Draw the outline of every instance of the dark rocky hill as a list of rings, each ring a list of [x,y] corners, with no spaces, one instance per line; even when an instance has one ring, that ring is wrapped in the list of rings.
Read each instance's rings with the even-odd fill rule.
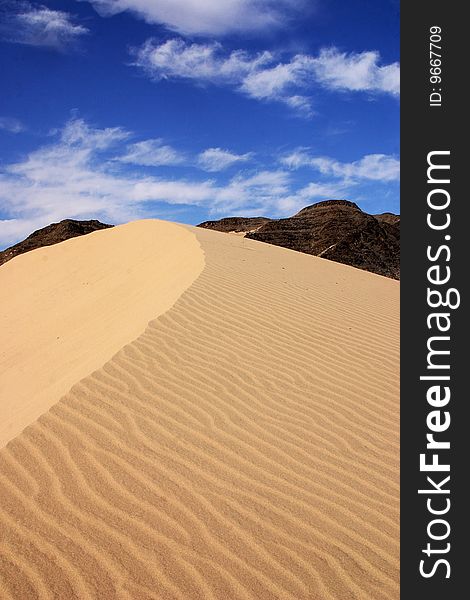
[[[292,217],[275,220],[268,220],[255,231],[246,233],[246,237],[336,261],[392,278],[399,279],[400,273],[400,241],[399,216],[388,213],[373,215],[363,212],[355,203],[344,200],[327,200],[304,208]],[[217,228],[217,222],[212,222],[211,228],[227,231],[224,224]]]
[[[399,225],[400,223],[400,215],[398,215],[391,213],[387,212],[385,213],[373,215],[375,218],[382,222],[385,222],[394,225]]]
[[[71,238],[88,234],[94,231],[113,227],[113,225],[105,224],[97,220],[80,221],[71,219],[66,219],[58,223],[54,223],[34,232],[24,240],[0,252],[0,266],[15,257],[26,252],[45,246],[53,245]]]
[[[200,227],[225,232],[250,232],[256,230],[263,225],[272,220],[265,217],[229,217],[214,221],[205,221],[197,226]]]

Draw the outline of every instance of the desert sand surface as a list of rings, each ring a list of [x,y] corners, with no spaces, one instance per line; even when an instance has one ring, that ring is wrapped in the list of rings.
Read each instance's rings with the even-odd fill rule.
[[[312,256],[218,232],[153,222],[147,225],[181,237],[173,266],[148,291],[157,310],[147,328],[82,378],[71,361],[60,363],[64,378],[72,368],[75,384],[59,399],[48,402],[38,393],[41,415],[0,449],[0,598],[14,599],[331,600],[399,600],[399,282]],[[28,280],[29,308],[37,319],[52,323],[51,315],[36,312],[34,286],[40,286],[49,262],[35,250],[4,265]],[[95,308],[94,319],[113,312],[106,329],[109,335],[138,317],[117,283]],[[136,243],[141,234],[137,224],[68,241],[71,262],[92,243],[111,234],[134,230]],[[56,367],[40,355],[30,363],[34,376],[45,382]],[[33,413],[16,401],[13,385],[9,404],[12,419],[17,409],[20,429]],[[161,256],[146,262],[148,281],[165,266],[166,248],[161,248]],[[100,338],[83,337],[83,354],[101,356]],[[49,295],[60,295],[66,270],[49,276]],[[28,312],[21,302],[9,306],[11,323],[21,324],[14,311]],[[171,286],[167,309],[162,304],[160,286]],[[46,258],[61,252],[57,246],[41,251]],[[164,278],[179,277],[179,269],[188,269],[176,285]],[[90,273],[100,256],[89,252]],[[117,267],[116,278],[127,279],[125,268]],[[78,325],[85,328],[93,310]],[[10,369],[24,356],[12,357]],[[70,337],[78,335],[70,321]],[[115,303],[122,302],[119,319]]]
[[[203,253],[195,237],[185,227],[156,220],[134,222],[83,237],[74,238],[53,246],[38,249],[17,257],[0,268],[0,327],[2,342],[0,348],[0,448],[53,405],[77,382],[100,367],[125,345],[143,333],[148,323],[170,308],[183,292],[199,276],[204,264]]]

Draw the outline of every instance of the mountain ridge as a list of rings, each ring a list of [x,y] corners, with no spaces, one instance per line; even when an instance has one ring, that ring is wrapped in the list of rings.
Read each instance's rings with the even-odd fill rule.
[[[321,201],[303,208],[291,217],[279,219],[269,219],[265,217],[244,218],[240,217],[231,217],[215,221],[202,222],[198,227],[213,229],[226,232],[245,232],[245,237],[328,259],[395,279],[400,279],[400,216],[389,212],[373,215],[362,211],[356,203],[341,198]],[[228,228],[228,224],[236,224],[240,227],[236,230]]]

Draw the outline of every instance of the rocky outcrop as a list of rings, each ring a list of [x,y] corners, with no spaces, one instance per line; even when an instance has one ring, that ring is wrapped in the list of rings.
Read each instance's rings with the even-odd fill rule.
[[[66,220],[51,224],[34,232],[24,240],[0,252],[0,266],[16,256],[35,249],[55,244],[77,236],[85,235],[95,231],[112,227],[114,225],[104,224],[97,220],[80,221],[71,219],[64,219]]]
[[[400,215],[392,214],[394,213],[385,212],[385,213],[373,215],[373,216],[381,222],[385,222],[394,225],[399,225],[400,223]]]
[[[225,232],[233,232],[237,233],[244,232],[253,232],[271,220],[271,219],[264,217],[229,217],[214,221],[205,221],[197,226],[200,227]]]

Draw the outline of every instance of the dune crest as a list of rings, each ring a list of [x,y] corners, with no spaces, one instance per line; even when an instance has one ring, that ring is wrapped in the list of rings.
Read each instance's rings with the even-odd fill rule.
[[[74,238],[53,246],[42,248],[18,256],[0,268],[0,330],[3,336],[0,351],[0,448],[51,407],[78,381],[100,367],[125,345],[142,334],[148,323],[170,308],[185,289],[190,286],[202,270],[204,263],[203,253],[194,235],[184,226],[157,220],[143,220],[92,233],[85,237]]]
[[[151,322],[145,331],[98,370],[75,385],[60,401],[0,451],[0,597],[5,598],[38,598],[152,600],[399,600],[399,285],[396,281],[294,251],[208,230],[195,231],[205,256],[205,268],[169,310]]]

